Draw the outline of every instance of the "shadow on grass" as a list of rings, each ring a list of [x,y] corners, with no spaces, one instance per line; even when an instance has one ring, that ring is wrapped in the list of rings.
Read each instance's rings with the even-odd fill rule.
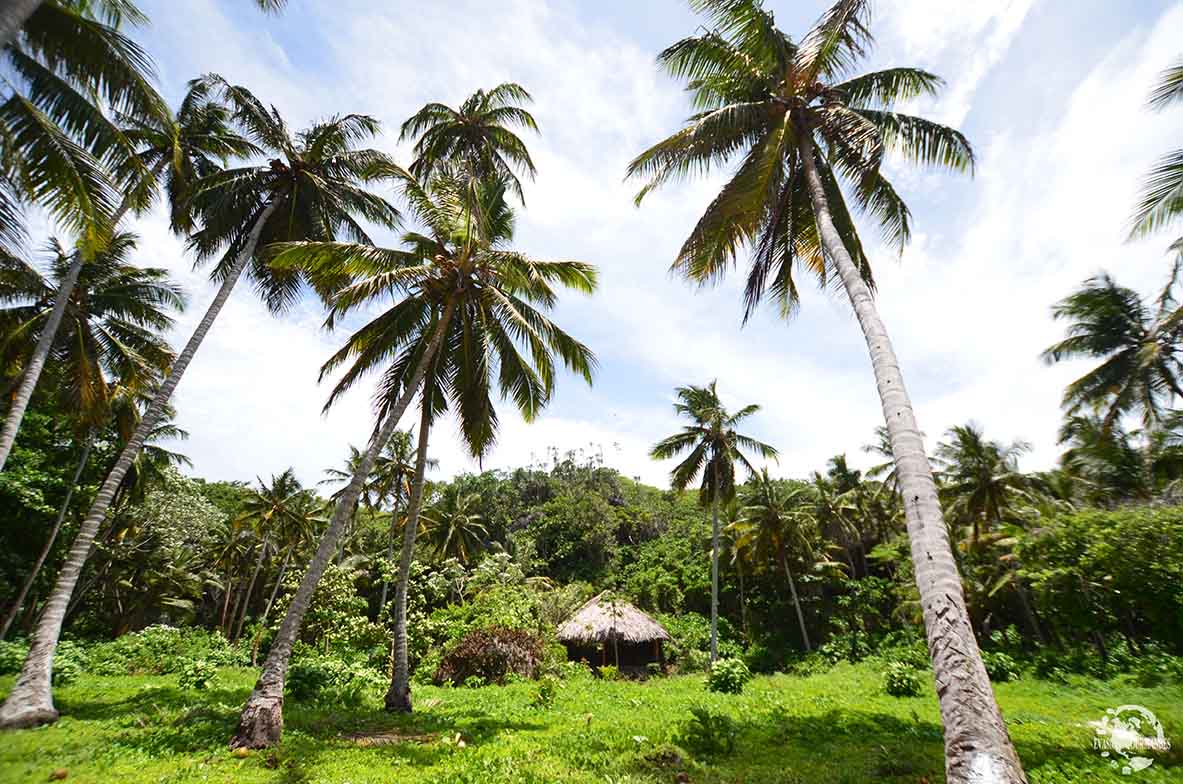
[[[786,784],[824,781],[857,784],[868,782],[910,782],[941,779],[944,774],[944,746],[941,726],[937,722],[921,720],[915,713],[910,721],[893,714],[836,708],[824,713],[803,716],[775,709],[749,716],[735,726],[738,732],[733,752],[713,757],[687,749],[687,760],[666,751],[638,761],[639,773],[695,765],[711,770],[723,780],[774,781]],[[1040,742],[1020,737],[1015,740],[1025,768],[1029,773],[1039,769],[1101,774],[1108,764],[1082,739],[1079,744],[1065,737],[1065,743]],[[1159,763],[1172,768],[1173,759],[1162,759]]]

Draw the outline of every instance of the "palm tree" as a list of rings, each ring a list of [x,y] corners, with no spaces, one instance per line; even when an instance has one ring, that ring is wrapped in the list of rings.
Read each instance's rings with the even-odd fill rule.
[[[873,466],[866,471],[867,477],[880,480],[894,493],[898,493],[898,484],[891,447],[891,437],[885,425],[880,425],[875,428],[875,439],[872,443],[866,444],[861,448],[863,452],[874,455],[885,460]]]
[[[748,405],[732,415],[727,411],[717,394],[715,381],[705,387],[687,386],[676,389],[675,412],[691,420],[681,431],[658,442],[649,453],[653,459],[667,460],[689,453],[671,472],[671,486],[678,491],[683,491],[701,475],[699,499],[701,505],[710,507],[712,512],[711,587],[711,662],[717,659],[719,521],[718,509],[720,501],[726,503],[735,497],[735,462],[739,462],[751,476],[757,472],[743,453],[744,449],[756,451],[766,459],[774,459],[778,453],[773,447],[736,431],[737,426],[760,409],[759,405]]]
[[[456,485],[447,488],[436,502],[422,513],[427,541],[437,557],[443,560],[453,557],[462,564],[470,564],[478,552],[484,548],[488,533],[476,508],[480,501],[479,494],[462,492]]]
[[[221,286],[98,492],[76,538],[35,633],[21,675],[0,710],[0,727],[30,726],[56,720],[50,687],[52,660],[67,605],[99,525],[146,438],[159,421],[179,381],[247,266],[264,301],[271,310],[282,310],[298,296],[303,275],[295,270],[272,270],[264,258],[263,247],[274,241],[347,237],[363,244],[370,239],[355,216],[392,228],[398,221],[398,212],[384,200],[362,187],[384,176],[391,163],[380,151],[355,148],[356,143],[377,133],[377,121],[361,115],[344,115],[316,124],[293,139],[277,110],[268,110],[248,90],[217,80],[225,99],[234,109],[236,118],[257,146],[279,155],[265,165],[245,167],[212,174],[197,186],[193,203],[203,227],[190,240],[202,260],[223,253],[213,273]],[[317,283],[323,289],[330,284],[323,280]]]
[[[250,581],[247,585],[237,626],[231,637],[232,641],[240,637],[249,612],[252,594],[265,560],[275,545],[275,541],[282,530],[291,527],[296,504],[304,492],[291,467],[278,475],[273,475],[268,483],[257,477],[258,485],[243,502],[241,512],[232,524],[237,528],[252,531],[257,557]]]
[[[1030,450],[1030,443],[1020,441],[1007,444],[987,439],[979,426],[970,422],[948,430],[945,441],[937,446],[935,457],[941,471],[943,492],[949,499],[948,508],[952,515],[970,523],[971,533],[969,544],[971,551],[976,549],[984,528],[988,530],[1001,526],[1012,514],[1018,501],[1029,501],[1031,482],[1018,468],[1018,458]]]
[[[415,442],[411,432],[397,431],[375,463],[372,480],[383,498],[390,498],[392,502],[391,522],[387,545],[386,559],[388,563],[393,562],[395,537],[402,528],[400,524],[400,512],[405,498],[409,503],[411,491],[411,481],[415,474]],[[379,618],[386,606],[389,583],[384,577],[378,608]],[[426,458],[425,469],[434,469],[438,464],[437,460]]]
[[[595,361],[589,349],[556,326],[545,313],[557,303],[556,285],[590,294],[596,286],[595,268],[577,261],[539,261],[509,248],[515,218],[505,199],[506,184],[444,169],[425,185],[408,172],[401,173],[404,196],[427,233],[411,232],[404,236],[405,251],[344,244],[306,243],[287,247],[275,261],[333,276],[345,272],[359,279],[337,296],[328,324],[356,308],[404,291],[406,295],[357,330],[321,370],[325,375],[349,363],[328,399],[326,409],[365,375],[381,370],[377,401],[381,426],[347,492],[338,503],[333,521],[358,497],[382,444],[386,443],[411,400],[422,389],[418,449],[395,596],[394,675],[386,703],[390,710],[411,710],[406,654],[406,590],[423,492],[427,439],[432,421],[451,406],[457,411],[461,435],[474,457],[482,457],[495,443],[498,420],[492,397],[494,386],[530,422],[550,400],[555,380],[555,357],[590,383]],[[259,682],[245,709],[233,745],[271,745],[280,737],[279,706],[288,656],[305,607],[294,600]],[[309,598],[325,565],[314,559],[300,588]],[[331,526],[321,547],[340,533]]]
[[[78,236],[78,250],[61,281],[42,338],[29,360],[19,388],[0,431],[0,471],[4,466],[84,261],[101,250],[128,204],[114,210],[114,185],[130,187],[129,177],[142,177],[143,166],[129,141],[104,113],[103,106],[145,122],[167,115],[167,108],[151,86],[152,68],[146,54],[113,26],[126,16],[137,22],[143,20],[129,3],[85,3],[49,1],[27,23],[20,40],[5,46],[2,55],[8,66],[0,109],[0,244],[17,244],[24,233],[18,202],[31,201],[46,207],[60,223]]]
[[[1148,176],[1134,216],[1131,237],[1143,237],[1170,225],[1183,215],[1183,147],[1168,153],[1155,164]],[[1153,110],[1163,110],[1183,100],[1183,58],[1161,73],[1160,80],[1152,92],[1149,103]],[[1183,236],[1173,241],[1172,249],[1183,253]]]
[[[1070,384],[1065,390],[1063,403],[1069,417],[1091,408],[1104,409],[1103,427],[1111,428],[1126,413],[1140,412],[1145,425],[1149,427],[1161,422],[1165,409],[1176,395],[1182,397],[1179,338],[1183,333],[1183,315],[1173,293],[1183,262],[1183,257],[1174,264],[1167,283],[1152,308],[1136,292],[1118,285],[1106,272],[1088,279],[1081,287],[1053,307],[1053,318],[1069,321],[1068,337],[1045,350],[1041,356],[1045,363],[1050,364],[1069,359],[1088,358],[1102,360],[1098,366]]]
[[[402,125],[400,142],[418,137],[414,149],[416,157],[410,171],[424,183],[443,167],[461,167],[478,179],[493,179],[505,181],[524,205],[522,187],[515,170],[521,169],[533,180],[536,170],[525,144],[510,128],[515,125],[538,132],[533,115],[516,104],[531,102],[532,98],[525,89],[515,83],[503,83],[488,91],[478,90],[457,109],[438,103],[429,103]]]
[[[1022,781],[1023,773],[991,689],[971,627],[928,459],[895,353],[874,301],[871,269],[846,200],[881,225],[887,239],[902,248],[910,235],[911,213],[880,168],[886,152],[894,151],[910,162],[969,172],[974,167],[971,147],[961,133],[928,120],[894,110],[897,103],[937,93],[942,81],[919,69],[899,68],[853,76],[853,71],[871,49],[870,0],[839,0],[798,43],[780,30],[758,0],[690,0],[694,9],[703,12],[711,29],[672,45],[659,59],[676,78],[686,79],[697,112],[682,130],[643,153],[629,166],[629,175],[649,178],[637,199],[666,182],[710,171],[742,156],[739,166],[696,225],[674,264],[674,270],[699,284],[720,279],[745,247],[753,254],[745,295],[748,316],[770,292],[785,317],[799,306],[794,268],[802,264],[825,285],[836,277],[848,295],[869,349],[907,513],[913,559],[942,711],[948,780],[960,784],[981,770],[1001,781]]]
[[[50,552],[64,522],[73,493],[89,458],[94,435],[120,408],[121,390],[150,388],[165,373],[175,356],[162,336],[174,325],[170,312],[183,310],[185,302],[180,289],[169,280],[167,271],[160,269],[139,269],[126,261],[136,245],[133,234],[116,234],[101,254],[84,267],[77,286],[73,287],[52,350],[56,394],[63,410],[77,412],[76,423],[82,448],[75,474],[50,534],[0,629],[0,639],[4,636]],[[0,299],[12,305],[0,310],[0,354],[7,363],[20,363],[34,351],[52,314],[52,300],[72,262],[72,256],[54,239],[48,246],[53,255],[50,279],[24,263],[10,267]]]
[[[808,563],[812,561],[814,551],[813,540],[818,533],[812,527],[813,520],[804,510],[807,492],[803,487],[787,488],[783,482],[773,480],[765,467],[756,477],[750,489],[744,495],[739,519],[732,530],[738,547],[752,552],[766,562],[772,560],[782,567],[788,583],[804,646],[807,652],[812,649],[794,577],[789,564],[790,553]]]

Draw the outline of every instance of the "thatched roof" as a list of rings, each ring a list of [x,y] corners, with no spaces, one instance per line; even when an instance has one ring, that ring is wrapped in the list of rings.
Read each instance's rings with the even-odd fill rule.
[[[565,623],[558,629],[558,637],[562,642],[589,644],[617,641],[629,643],[638,643],[672,639],[660,624],[647,614],[627,602],[603,600],[602,592],[587,602]]]

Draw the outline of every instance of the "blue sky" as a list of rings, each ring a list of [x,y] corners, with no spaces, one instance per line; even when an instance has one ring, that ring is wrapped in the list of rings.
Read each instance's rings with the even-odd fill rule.
[[[294,127],[334,113],[369,112],[388,129],[377,145],[409,163],[408,151],[397,144],[397,125],[429,99],[455,104],[475,89],[511,79],[531,90],[542,135],[529,141],[540,175],[528,188],[516,244],[536,256],[584,259],[599,266],[603,285],[595,298],[566,298],[555,318],[595,350],[601,366],[594,388],[564,376],[547,415],[527,426],[505,406],[499,443],[485,467],[516,467],[544,455],[548,447],[603,450],[607,463],[661,485],[670,467],[647,460],[648,445],[679,426],[670,409],[674,386],[716,379],[730,405],[762,404],[749,429],[783,452],[774,474],[802,476],[842,451],[857,465],[870,462],[859,450],[882,419],[864,343],[845,302],[829,293],[808,291],[800,315],[789,325],[764,312],[741,329],[740,276],[701,292],[669,277],[668,265],[719,180],[669,186],[635,209],[622,175],[629,159],[676,128],[688,110],[678,86],[655,69],[655,53],[699,24],[680,0],[543,1],[411,3],[400,0],[293,0],[281,17],[262,16],[245,0],[142,0],[153,24],[136,34],[157,62],[166,95],[175,100],[190,77],[213,70],[275,104]],[[876,4],[874,66],[909,64],[931,69],[949,81],[943,97],[914,109],[963,128],[975,146],[979,165],[974,179],[892,168],[915,216],[914,241],[902,257],[870,241],[880,287],[880,308],[898,349],[920,422],[932,443],[950,426],[974,419],[994,438],[1033,442],[1024,468],[1045,467],[1055,461],[1060,392],[1081,367],[1042,367],[1037,353],[1060,335],[1049,306],[1089,275],[1106,268],[1126,284],[1151,292],[1167,272],[1166,238],[1126,245],[1123,234],[1139,178],[1156,156],[1176,145],[1183,116],[1151,115],[1142,108],[1153,77],[1181,52],[1183,3],[1043,2],[1024,0],[950,4],[941,0],[882,0]],[[183,382],[175,400],[198,475],[248,480],[293,466],[303,481],[314,482],[370,431],[368,389],[347,396],[327,418],[319,413],[327,390],[315,382],[318,367],[344,336],[324,333],[312,299],[281,319],[272,318],[242,285]],[[176,342],[181,343],[212,294],[158,213],[139,219],[140,263],[170,267],[192,292],[192,310],[180,321]],[[802,33],[823,8],[823,3],[768,0],[782,28]],[[447,423],[433,440],[442,476],[473,468]]]

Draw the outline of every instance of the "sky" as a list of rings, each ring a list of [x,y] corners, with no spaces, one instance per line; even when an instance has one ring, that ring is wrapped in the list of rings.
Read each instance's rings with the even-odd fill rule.
[[[742,268],[714,289],[696,289],[668,274],[670,263],[721,179],[670,185],[634,207],[635,183],[622,180],[629,159],[678,128],[690,110],[680,87],[656,68],[656,53],[699,26],[683,0],[447,0],[292,0],[282,16],[262,15],[246,0],[140,0],[152,24],[133,33],[156,61],[163,92],[175,106],[189,78],[214,71],[276,106],[294,129],[338,113],[370,113],[385,127],[374,145],[409,164],[409,148],[398,143],[398,125],[429,100],[456,105],[474,90],[513,80],[531,91],[541,135],[526,138],[539,174],[527,187],[515,244],[536,257],[578,259],[598,266],[602,285],[594,296],[565,295],[554,315],[557,322],[596,351],[599,366],[593,387],[564,374],[548,411],[529,425],[502,403],[500,437],[482,467],[509,469],[543,461],[551,448],[597,454],[627,475],[665,487],[671,466],[647,458],[651,444],[681,427],[672,409],[675,387],[715,380],[728,406],[761,405],[747,431],[781,450],[773,475],[803,477],[842,452],[858,467],[874,461],[861,450],[883,419],[864,341],[847,303],[833,292],[806,290],[800,314],[786,324],[770,307],[742,326]],[[1168,274],[1167,236],[1127,244],[1128,221],[1140,178],[1156,157],[1177,146],[1183,115],[1145,110],[1152,80],[1183,50],[1183,2],[879,0],[873,24],[879,44],[867,66],[918,65],[947,79],[942,96],[912,108],[963,130],[976,148],[974,177],[913,170],[891,160],[888,171],[913,210],[914,239],[902,256],[864,231],[879,285],[878,301],[930,448],[949,427],[974,420],[994,439],[1031,442],[1022,467],[1032,471],[1055,463],[1062,388],[1085,369],[1080,363],[1045,367],[1038,353],[1063,335],[1050,306],[1089,276],[1108,269],[1122,283],[1151,295]],[[248,482],[293,467],[304,483],[317,482],[371,431],[370,387],[362,385],[322,416],[328,385],[317,383],[318,368],[347,336],[322,330],[323,311],[311,296],[281,318],[269,315],[246,284],[239,286],[180,385],[175,401],[194,475]],[[140,265],[167,267],[190,292],[191,307],[178,321],[173,341],[182,344],[214,293],[158,210],[135,220]],[[477,469],[448,421],[432,433],[439,478]],[[799,37],[825,8],[815,0],[766,0],[781,28]]]

